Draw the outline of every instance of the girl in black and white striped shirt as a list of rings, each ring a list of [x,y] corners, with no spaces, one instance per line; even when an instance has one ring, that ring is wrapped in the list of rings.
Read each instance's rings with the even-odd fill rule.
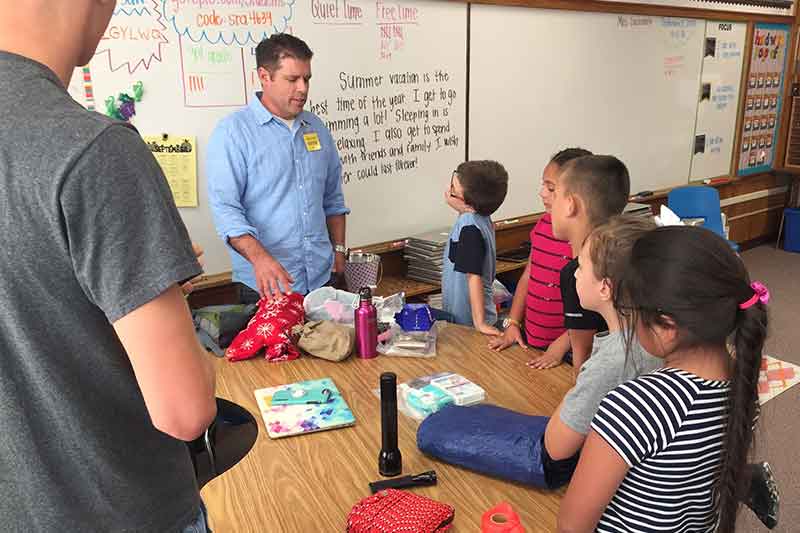
[[[749,478],[744,473],[757,407],[757,382],[767,325],[766,289],[758,283],[751,284],[744,265],[725,240],[706,229],[691,227],[662,227],[643,235],[632,248],[630,263],[615,293],[615,305],[642,346],[650,353],[665,359],[664,368],[620,385],[606,396],[599,408],[559,514],[559,531],[733,532],[738,508],[737,496],[747,489]]]

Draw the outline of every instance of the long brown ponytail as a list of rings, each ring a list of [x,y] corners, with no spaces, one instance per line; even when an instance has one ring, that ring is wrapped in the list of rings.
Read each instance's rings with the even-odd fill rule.
[[[628,333],[632,334],[638,322],[645,326],[666,325],[665,316],[672,320],[680,332],[680,348],[699,346],[732,346],[731,361],[731,379],[727,425],[724,441],[724,455],[716,492],[719,514],[718,532],[733,533],[738,509],[738,498],[747,487],[749,481],[744,474],[747,456],[753,440],[753,426],[757,411],[757,384],[768,321],[766,307],[759,301],[743,310],[739,305],[755,295],[747,271],[742,261],[722,238],[704,228],[675,226],[658,228],[642,236],[632,248],[630,263],[615,294],[615,305],[626,322]]]

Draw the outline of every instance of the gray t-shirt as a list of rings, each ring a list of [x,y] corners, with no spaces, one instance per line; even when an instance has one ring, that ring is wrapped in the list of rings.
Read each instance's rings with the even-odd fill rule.
[[[11,531],[180,531],[199,513],[199,494],[186,444],[154,429],[128,358],[111,324],[159,295],[174,284],[201,273],[161,169],[134,130],[99,114],[88,112],[72,100],[54,73],[43,65],[17,55],[0,52],[0,268],[0,529]]]
[[[592,354],[579,371],[575,386],[567,393],[561,406],[560,417],[563,423],[576,432],[586,435],[590,429],[592,420],[602,400],[608,392],[624,382],[662,367],[663,360],[650,355],[635,341],[631,348],[631,353],[626,356],[623,331],[598,333],[594,336]]]

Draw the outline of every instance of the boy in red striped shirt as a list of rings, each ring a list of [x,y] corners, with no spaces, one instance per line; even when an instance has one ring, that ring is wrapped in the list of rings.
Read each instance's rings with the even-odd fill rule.
[[[557,239],[553,236],[550,212],[553,192],[564,165],[572,160],[592,153],[582,148],[568,148],[555,153],[544,169],[539,194],[546,211],[531,231],[531,253],[529,263],[521,276],[515,292],[509,316],[504,322],[504,335],[489,342],[490,348],[500,351],[515,343],[525,348],[529,345],[545,352],[542,356],[531,361],[529,365],[538,368],[550,368],[559,364],[570,347],[569,337],[564,327],[563,305],[560,288],[560,271],[572,258],[572,251],[569,242]]]

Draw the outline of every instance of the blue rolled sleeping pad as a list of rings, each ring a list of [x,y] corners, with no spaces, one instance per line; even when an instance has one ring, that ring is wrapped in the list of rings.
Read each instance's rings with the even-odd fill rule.
[[[427,455],[443,461],[494,477],[540,488],[548,488],[542,458],[543,435],[550,417],[526,415],[490,404],[482,404],[467,407],[448,406],[426,418],[419,427],[417,434],[417,447]]]

